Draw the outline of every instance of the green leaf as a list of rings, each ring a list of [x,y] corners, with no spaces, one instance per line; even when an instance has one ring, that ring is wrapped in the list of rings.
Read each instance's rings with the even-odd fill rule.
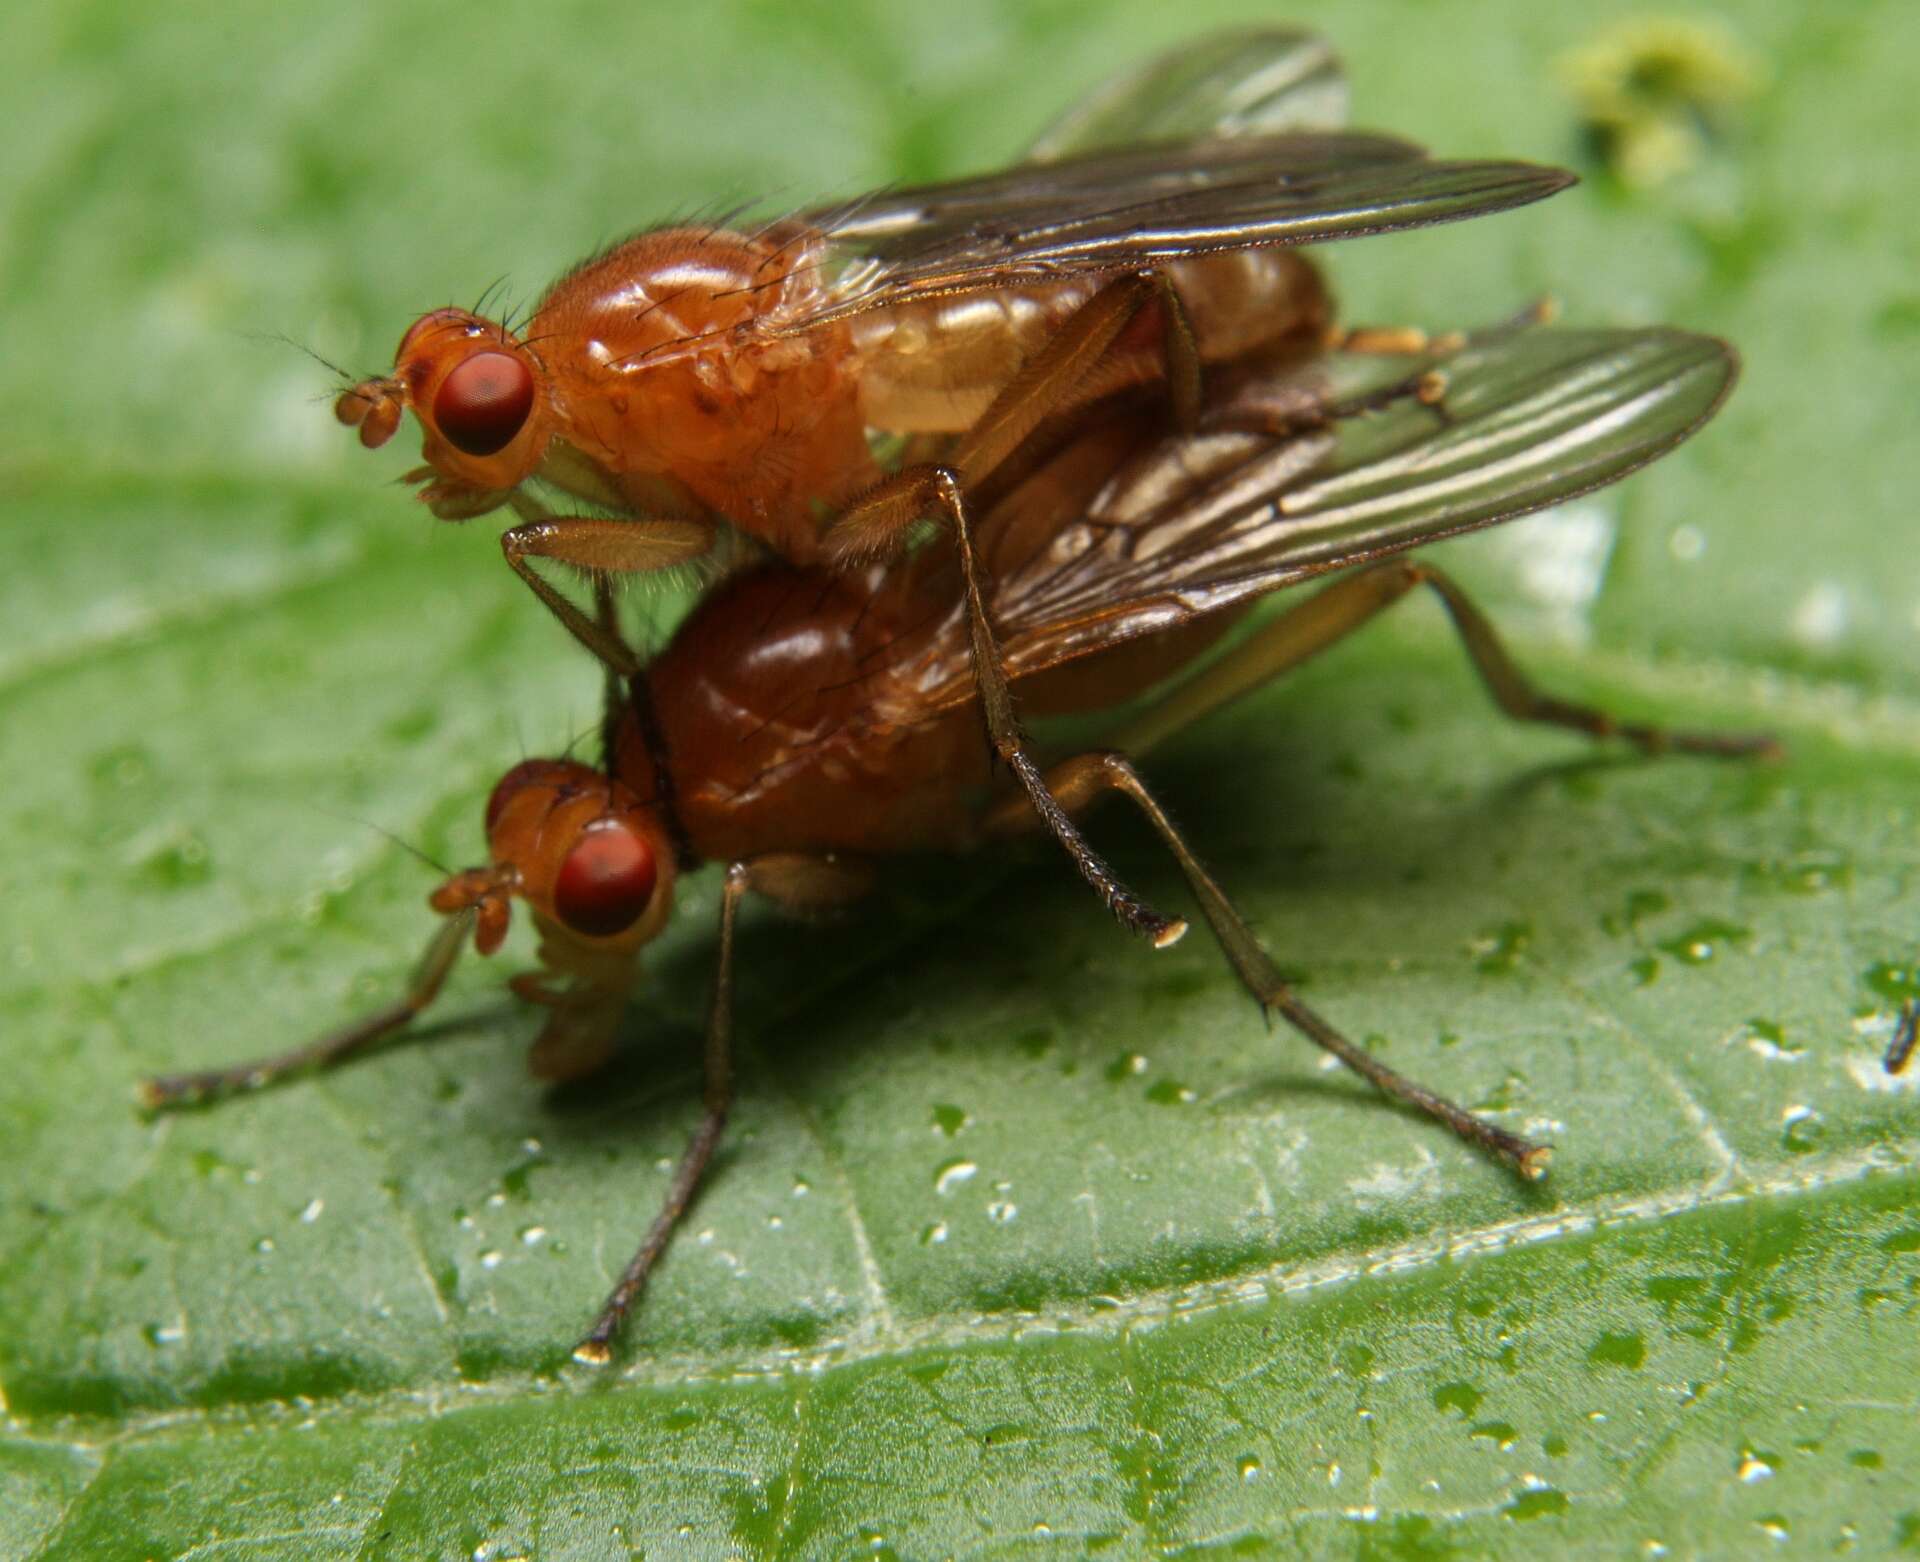
[[[0,21],[15,112],[0,189],[8,319],[0,489],[11,566],[0,580],[0,1017],[12,1070],[0,1113],[0,1557],[1129,1555],[1189,1551],[1380,1556],[1885,1552],[1920,1543],[1913,1423],[1920,1360],[1915,1085],[1878,1072],[1897,1004],[1920,988],[1914,395],[1912,8],[1742,6],[1738,38],[1771,78],[1680,176],[1651,190],[1596,176],[1540,209],[1329,253],[1352,318],[1470,325],[1552,289],[1582,324],[1679,323],[1728,335],[1748,357],[1747,383],[1699,440],[1620,489],[1446,550],[1547,688],[1639,716],[1781,732],[1791,757],[1771,768],[1636,760],[1495,717],[1432,605],[1418,605],[1155,754],[1151,778],[1311,1000],[1399,1066],[1558,1146],[1552,1180],[1528,1189],[1261,1024],[1202,935],[1151,956],[1127,942],[1048,854],[910,866],[879,904],[836,929],[751,918],[744,936],[742,1096],[726,1151],[610,1373],[581,1373],[564,1356],[651,1215],[698,1107],[696,1054],[717,894],[699,877],[656,955],[610,1077],[550,1094],[523,1075],[534,1022],[497,984],[530,950],[465,968],[417,1040],[260,1098],[148,1123],[132,1110],[138,1073],[258,1054],[392,994],[429,932],[429,873],[372,827],[467,862],[491,778],[591,726],[595,676],[501,567],[487,527],[432,524],[391,485],[408,453],[362,454],[326,415],[327,377],[273,334],[370,369],[416,311],[507,277],[517,297],[628,224],[767,191],[795,201],[1002,159],[1089,82],[1185,32],[1266,11],[1227,3],[781,6],[268,8],[127,14],[93,0]],[[1625,10],[1367,1],[1302,8],[1348,55],[1357,117],[1467,155],[1583,156],[1577,110],[1553,64]],[[1103,814],[1095,832],[1145,891],[1175,902],[1179,879],[1140,829]]]

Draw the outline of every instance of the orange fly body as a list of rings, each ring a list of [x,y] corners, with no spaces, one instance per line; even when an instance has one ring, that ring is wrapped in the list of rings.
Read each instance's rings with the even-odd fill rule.
[[[1520,162],[1439,160],[1400,137],[1344,129],[1345,84],[1326,42],[1297,30],[1217,34],[1170,51],[1102,88],[1043,133],[1019,164],[980,177],[874,193],[752,227],[674,227],[642,232],[577,266],[543,297],[520,327],[455,308],[427,313],[403,335],[392,371],[345,388],[335,409],[369,447],[387,442],[410,410],[424,435],[418,495],[438,517],[461,521],[506,508],[517,520],[501,537],[508,563],[568,630],[618,677],[639,672],[630,650],[542,569],[587,578],[603,600],[616,580],[705,558],[725,530],[795,565],[849,567],[900,553],[921,521],[936,520],[956,537],[973,670],[989,744],[1084,872],[1111,878],[1071,821],[1052,808],[1009,695],[1000,632],[985,610],[991,586],[971,540],[977,510],[1092,419],[1144,398],[1189,432],[1224,389],[1313,357],[1331,343],[1404,355],[1429,345],[1420,332],[1338,332],[1322,277],[1299,246],[1481,216],[1539,200],[1574,182],[1564,170]],[[1129,893],[1120,900],[1122,920],[1150,941],[1168,937],[1171,921]],[[1285,426],[1286,408],[1242,406],[1249,428]]]
[[[1121,924],[1164,947],[1187,929],[1134,896],[1080,834],[1080,817],[1106,795],[1128,798],[1168,849],[1234,974],[1261,1006],[1379,1088],[1529,1178],[1543,1175],[1549,1150],[1391,1069],[1296,995],[1147,785],[1133,758],[1196,719],[1318,654],[1421,586],[1439,595],[1484,686],[1505,715],[1664,752],[1764,754],[1768,739],[1639,725],[1536,691],[1460,587],[1409,549],[1584,494],[1656,460],[1713,415],[1738,372],[1726,343],[1677,330],[1558,330],[1531,313],[1477,334],[1334,330],[1326,289],[1295,245],[1495,211],[1552,193],[1570,176],[1523,163],[1440,163],[1402,140],[1337,129],[1345,94],[1331,52],[1307,34],[1267,32],[1206,39],[1124,76],[1058,122],[1020,166],[978,179],[878,195],[746,231],[673,229],[638,235],[564,277],[519,330],[460,310],[426,315],[403,338],[394,371],[346,390],[339,412],[376,446],[412,411],[426,435],[421,497],[449,519],[512,508],[507,558],[606,670],[601,760],[526,760],[500,779],[485,808],[486,861],[448,878],[430,897],[443,922],[405,994],[367,1019],[276,1058],[146,1081],[153,1108],[259,1087],[344,1057],[402,1027],[435,999],[463,946],[496,952],[518,901],[538,929],[540,969],[512,979],[515,995],[549,1012],[529,1061],[549,1081],[590,1075],[611,1056],[645,948],[671,921],[678,876],[704,862],[724,867],[701,1116],[656,1217],[575,1355],[602,1363],[707,1170],[733,1105],[735,916],[747,894],[804,913],[867,895],[887,858],[1049,833]],[[755,541],[761,554],[711,586],[665,646],[644,658],[623,637],[610,578],[700,557],[724,525]],[[1100,748],[1037,759],[1020,714],[1106,716]],[[1321,575],[1328,583],[1203,664],[1225,629],[1268,592]],[[537,557],[577,568],[594,582],[591,614],[530,565]],[[946,523],[915,547],[906,530],[927,517]]]
[[[735,915],[748,894],[800,913],[831,909],[870,893],[887,859],[904,851],[970,851],[1077,820],[1106,795],[1128,798],[1169,850],[1231,968],[1257,1003],[1382,1090],[1530,1179],[1544,1175],[1549,1150],[1390,1068],[1297,995],[1152,793],[1133,757],[1184,726],[1334,644],[1422,585],[1440,595],[1486,688],[1508,715],[1660,750],[1735,756],[1766,751],[1765,738],[1681,732],[1632,723],[1537,692],[1461,589],[1407,549],[1571,497],[1626,475],[1684,440],[1716,410],[1736,374],[1732,350],[1715,339],[1672,330],[1571,331],[1518,322],[1446,346],[1444,404],[1422,394],[1442,353],[1404,365],[1364,351],[1331,351],[1210,394],[1190,431],[1150,404],[1111,413],[1077,432],[979,512],[976,527],[854,571],[766,559],[714,584],[665,646],[626,677],[609,676],[602,760],[530,759],[502,776],[485,805],[486,861],[449,877],[430,897],[443,921],[405,994],[367,1019],[276,1058],[146,1081],[147,1104],[165,1108],[260,1086],[342,1059],[404,1026],[434,1000],[463,946],[496,952],[518,901],[538,930],[540,969],[512,979],[515,995],[549,1012],[529,1058],[536,1077],[570,1081],[598,1070],[612,1054],[646,946],[670,923],[679,875],[704,862],[724,868],[701,1116],[651,1227],[574,1354],[585,1364],[604,1362],[708,1168],[733,1106]],[[992,585],[986,603],[1008,685],[1028,712],[1108,714],[1100,748],[1051,757],[1039,773],[1051,819],[979,740],[981,692],[965,587],[968,552]],[[1333,571],[1330,582],[1200,667],[1222,628],[1274,589]],[[1095,858],[1075,860],[1110,912],[1128,920],[1128,893]],[[1187,924],[1167,918],[1159,944],[1180,936]]]

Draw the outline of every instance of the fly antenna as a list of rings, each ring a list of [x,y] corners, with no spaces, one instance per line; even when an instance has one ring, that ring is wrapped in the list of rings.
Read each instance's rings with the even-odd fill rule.
[[[340,820],[370,829],[444,877],[453,877],[453,870],[420,847],[393,831],[366,817],[321,807],[320,811]]]
[[[243,333],[248,339],[258,342],[269,342],[290,347],[308,357],[341,380],[350,384],[356,382],[356,377],[311,347],[282,332],[249,332]]]

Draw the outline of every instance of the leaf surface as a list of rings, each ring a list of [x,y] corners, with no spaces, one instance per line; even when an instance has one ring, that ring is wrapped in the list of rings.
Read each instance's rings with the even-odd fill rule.
[[[611,1374],[568,1368],[567,1349],[649,1219],[691,1122],[716,886],[697,878],[655,955],[609,1079],[543,1094],[521,1063],[537,1021],[497,984],[531,949],[465,968],[417,1040],[261,1098],[149,1123],[132,1111],[133,1077],[277,1048],[386,998],[428,935],[430,874],[369,824],[454,864],[471,859],[493,776],[590,728],[595,677],[501,567],[487,527],[434,524],[326,416],[327,377],[272,332],[361,370],[380,366],[412,314],[507,277],[517,297],[630,224],[758,193],[796,202],[990,166],[1098,77],[1199,26],[1271,17],[1232,3],[794,8],[318,7],[142,17],[78,0],[0,22],[21,113],[0,178],[0,261],[15,308],[1,365],[0,518],[14,549],[0,584],[0,1016],[11,1079],[0,1105],[0,1557],[1126,1556],[1194,1551],[1383,1557],[1898,1548],[1920,1542],[1913,1421],[1920,1360],[1915,1086],[1877,1071],[1899,1001],[1920,991],[1915,355],[1920,218],[1906,201],[1917,22],[1907,8],[1742,7],[1742,40],[1772,71],[1736,131],[1670,186],[1632,193],[1601,177],[1532,211],[1328,252],[1351,317],[1444,326],[1484,321],[1551,289],[1580,324],[1681,323],[1737,342],[1747,377],[1713,428],[1626,486],[1445,549],[1546,687],[1638,716],[1781,732],[1791,757],[1771,768],[1627,758],[1495,717],[1432,605],[1419,605],[1155,753],[1152,779],[1310,1000],[1401,1067],[1558,1146],[1552,1180],[1529,1190],[1262,1025],[1203,936],[1145,955],[1048,855],[907,866],[881,902],[832,929],[747,922],[742,1096],[724,1155]],[[1460,156],[1577,159],[1580,133],[1552,61],[1624,11],[1371,2],[1303,9],[1348,56],[1356,118]],[[1143,890],[1176,902],[1178,875],[1120,814],[1094,829]]]

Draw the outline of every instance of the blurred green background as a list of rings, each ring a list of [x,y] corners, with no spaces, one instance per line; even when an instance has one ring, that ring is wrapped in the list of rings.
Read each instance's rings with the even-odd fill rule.
[[[1661,43],[1624,5],[1139,3],[260,8],[28,5],[0,20],[11,104],[0,169],[0,508],[12,564],[0,581],[0,1006],[11,1079],[0,1106],[0,1556],[761,1556],[1821,1554],[1920,1544],[1912,1435],[1920,1279],[1913,1088],[1876,1072],[1895,1007],[1920,989],[1913,789],[1920,776],[1920,558],[1912,528],[1920,235],[1910,190],[1919,16],[1903,5],[1674,7],[1745,86],[1596,157],[1593,49]],[[434,524],[395,486],[410,440],[369,457],[327,415],[328,376],[289,342],[372,371],[417,312],[505,281],[516,300],[628,227],[751,197],[794,203],[994,164],[1109,71],[1206,26],[1284,19],[1325,29],[1348,57],[1356,118],[1458,153],[1572,161],[1588,183],[1530,211],[1327,253],[1351,318],[1448,326],[1494,319],[1547,291],[1581,324],[1672,321],[1725,334],[1747,355],[1746,382],[1702,438],[1620,490],[1447,549],[1548,685],[1641,714],[1782,731],[1792,758],[1768,770],[1628,761],[1498,722],[1424,605],[1168,747],[1151,768],[1174,808],[1313,1000],[1404,1067],[1559,1144],[1554,1181],[1530,1192],[1263,1031],[1203,938],[1146,960],[1049,859],[922,869],[845,929],[748,928],[738,1132],[612,1374],[583,1379],[564,1352],[639,1233],[697,1108],[693,1053],[711,951],[712,882],[695,882],[632,1015],[630,1058],[590,1091],[542,1095],[520,1064],[534,1024],[475,962],[423,1042],[254,1102],[150,1125],[130,1109],[135,1074],[277,1047],[389,994],[426,935],[428,874],[367,824],[468,861],[490,779],[590,723],[595,676],[500,566],[490,524]],[[1172,900],[1177,877],[1119,818],[1098,826],[1130,875]],[[1686,73],[1645,54],[1636,104],[1686,96]]]

